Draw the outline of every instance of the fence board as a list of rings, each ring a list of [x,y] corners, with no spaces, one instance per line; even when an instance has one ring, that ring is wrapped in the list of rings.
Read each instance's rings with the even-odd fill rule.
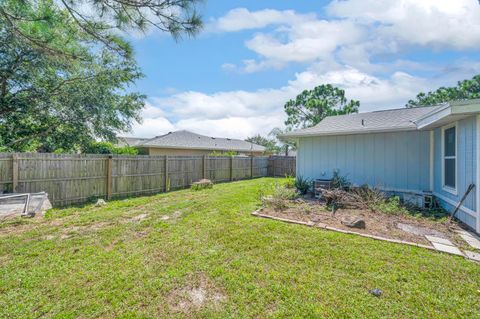
[[[106,198],[110,180],[112,197],[122,197],[133,195],[153,194],[165,191],[166,187],[165,181],[168,181],[169,189],[176,189],[188,187],[194,182],[205,177],[215,182],[246,179],[254,177],[294,175],[295,171],[295,157],[250,157],[238,156],[234,157],[218,156],[143,156],[113,155],[111,161],[111,179],[108,173],[108,155],[49,154],[41,153],[0,153],[0,192],[11,192],[14,177],[13,170],[13,155],[17,155],[18,176],[15,176],[18,186],[17,192],[47,192],[53,205],[60,206],[76,203],[81,203],[96,198]],[[165,170],[168,157],[168,171]]]

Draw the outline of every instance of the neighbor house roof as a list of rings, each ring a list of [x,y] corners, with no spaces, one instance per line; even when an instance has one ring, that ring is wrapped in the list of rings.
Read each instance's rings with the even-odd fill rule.
[[[135,146],[144,147],[161,148],[184,149],[192,149],[213,150],[222,151],[261,152],[265,151],[265,147],[239,139],[211,137],[194,133],[186,130],[182,130],[180,131],[171,132],[145,141]]]

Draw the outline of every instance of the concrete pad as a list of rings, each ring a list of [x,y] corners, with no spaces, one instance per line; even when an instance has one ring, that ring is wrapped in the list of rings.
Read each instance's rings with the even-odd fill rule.
[[[439,251],[440,251],[444,252],[461,256],[465,256],[463,254],[457,247],[449,245],[442,244],[440,243],[432,242],[433,246]]]
[[[470,235],[463,234],[459,234],[462,239],[463,239],[471,246],[476,249],[480,249],[480,241],[474,237]]]
[[[466,251],[468,250],[464,251],[465,254],[467,258],[468,258],[475,261],[480,262],[480,253],[473,252],[471,251]]]
[[[427,239],[428,240],[433,243],[437,243],[451,246],[455,246],[451,241],[447,239],[434,236],[426,235],[425,236]]]

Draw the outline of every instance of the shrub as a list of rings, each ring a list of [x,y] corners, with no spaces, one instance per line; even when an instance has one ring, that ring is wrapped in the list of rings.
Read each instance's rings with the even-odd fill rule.
[[[398,215],[406,214],[410,214],[410,211],[401,203],[400,198],[399,196],[392,196],[394,197],[386,198],[378,202],[373,204],[370,206],[372,210],[376,211],[380,211],[387,214]]]
[[[310,179],[302,177],[303,176],[298,176],[295,181],[295,186],[298,191],[301,195],[305,195],[312,187],[312,182]]]
[[[272,195],[262,198],[263,205],[267,207],[272,207],[276,210],[282,210],[288,208],[288,201],[295,199],[299,196],[296,190],[291,188],[287,188],[278,184],[275,184]]]
[[[332,184],[332,188],[337,189],[345,189],[349,187],[350,187],[351,184],[346,176],[344,176],[340,175],[340,171],[338,169],[333,171]]]
[[[287,174],[286,177],[285,187],[290,189],[295,188],[295,177],[292,176]]]

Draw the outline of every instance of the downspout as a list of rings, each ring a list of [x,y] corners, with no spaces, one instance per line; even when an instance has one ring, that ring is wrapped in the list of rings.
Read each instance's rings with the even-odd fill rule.
[[[434,130],[431,130],[430,133],[430,151],[429,156],[430,162],[429,172],[430,184],[430,190],[433,194],[434,190]]]

